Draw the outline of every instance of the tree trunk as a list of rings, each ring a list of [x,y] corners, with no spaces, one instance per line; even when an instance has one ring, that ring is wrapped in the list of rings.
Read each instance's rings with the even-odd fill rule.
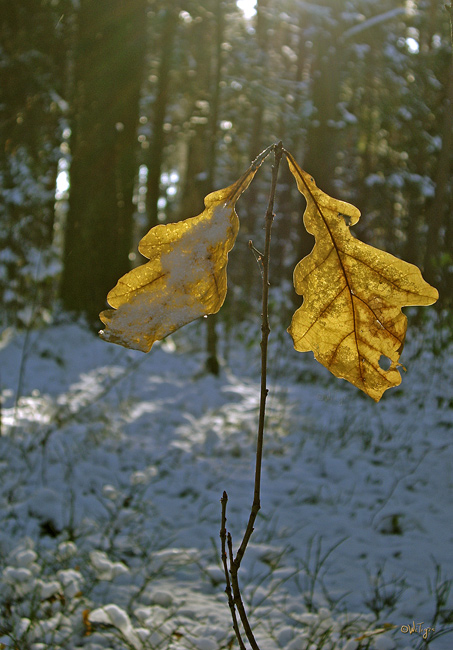
[[[152,132],[148,161],[147,201],[148,223],[149,228],[154,227],[158,222],[158,202],[160,195],[160,182],[164,153],[165,138],[163,129],[169,96],[168,92],[169,88],[172,50],[178,22],[179,8],[178,4],[172,4],[166,9],[161,39],[161,58],[159,67],[156,98],[153,107]]]
[[[335,189],[333,184],[335,168],[337,163],[336,154],[337,130],[332,123],[338,118],[337,105],[339,100],[340,88],[341,55],[339,50],[334,44],[338,38],[338,34],[332,33],[332,43],[321,38],[318,44],[313,79],[313,102],[316,109],[316,117],[311,122],[307,136],[307,152],[304,162],[304,169],[315,178],[316,184],[329,194],[334,195]]]
[[[58,8],[51,4],[24,1],[17,3],[3,3],[0,15],[0,38],[2,45],[0,73],[0,192],[2,199],[0,206],[0,249],[9,252],[0,262],[0,299],[4,305],[3,315],[9,324],[19,325],[36,323],[40,311],[52,309],[54,296],[54,277],[46,272],[46,265],[52,266],[54,254],[51,249],[54,233],[54,208],[58,160],[60,156],[62,104],[57,99],[63,97],[65,60],[65,37],[67,17],[58,24],[59,12],[69,8],[62,3]]]
[[[441,244],[440,239],[440,232],[446,213],[445,204],[450,177],[450,161],[452,142],[453,114],[453,56],[449,66],[446,97],[444,101],[444,113],[441,133],[442,137],[442,146],[439,155],[435,181],[436,185],[434,198],[426,213],[426,218],[428,226],[424,273],[428,282],[436,282],[436,258],[439,253]]]
[[[90,321],[96,321],[98,312],[106,306],[106,294],[129,267],[128,259],[132,229],[133,207],[132,200],[136,169],[136,154],[138,110],[145,52],[146,16],[146,0],[82,0],[78,16],[78,32],[75,50],[73,114],[72,124],[69,214],[67,222],[61,295],[64,308],[85,314]]]
[[[338,118],[337,105],[340,93],[341,69],[341,53],[339,44],[341,32],[339,22],[336,26],[331,28],[330,34],[320,33],[314,47],[312,66],[312,99],[316,112],[315,119],[311,118],[306,137],[306,152],[303,162],[304,169],[315,178],[317,186],[330,195],[335,196],[335,189],[333,184],[336,160],[338,133],[332,123]],[[314,238],[308,234],[301,221],[300,231],[299,252],[302,258],[310,253],[314,243]],[[302,212],[305,205],[304,199],[300,195],[299,200],[302,206]]]
[[[206,194],[213,191],[214,187],[217,158],[218,125],[220,102],[220,89],[222,61],[222,45],[224,33],[224,23],[222,9],[222,0],[216,0],[216,41],[215,45],[216,51],[216,61],[213,81],[212,86],[211,103],[210,124],[210,138],[207,163],[208,166],[207,171]],[[218,376],[220,369],[218,358],[217,345],[218,340],[216,328],[216,324],[217,314],[207,317],[206,348],[207,357],[205,364],[207,371]]]
[[[257,0],[255,24],[256,28],[256,41],[258,52],[258,59],[256,67],[253,71],[255,79],[251,82],[254,89],[251,111],[251,131],[248,157],[251,162],[265,147],[263,135],[264,123],[264,112],[265,106],[262,89],[267,85],[268,73],[268,52],[269,48],[268,29],[268,0]],[[241,224],[240,240],[244,243],[256,238],[257,232],[257,225],[260,215],[259,195],[260,184],[259,180],[251,184],[244,199],[244,217]],[[253,280],[256,276],[256,263],[250,251],[246,249],[243,253],[242,289],[246,303],[252,303],[254,285]],[[258,290],[255,297],[259,296]]]

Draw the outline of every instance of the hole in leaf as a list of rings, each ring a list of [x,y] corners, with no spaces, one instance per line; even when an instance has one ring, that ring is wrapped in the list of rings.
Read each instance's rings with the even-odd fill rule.
[[[345,225],[349,227],[351,224],[351,217],[348,215],[342,213],[338,213],[338,217],[339,216],[343,217],[345,224]]]
[[[389,369],[392,364],[392,360],[384,355],[381,355],[381,356],[378,363],[379,363],[380,368],[385,371]]]

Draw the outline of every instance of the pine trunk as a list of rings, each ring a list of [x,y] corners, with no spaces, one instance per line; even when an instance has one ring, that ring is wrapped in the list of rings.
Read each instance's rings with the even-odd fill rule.
[[[106,306],[106,295],[120,276],[129,269],[128,256],[130,249],[133,213],[133,192],[136,173],[136,154],[138,110],[145,52],[146,0],[116,0],[108,2],[96,0],[82,0],[78,15],[78,28],[74,67],[74,92],[71,149],[72,157],[70,172],[71,185],[64,257],[64,269],[61,291],[62,303],[67,310],[85,314],[91,322],[97,321],[97,313]]]

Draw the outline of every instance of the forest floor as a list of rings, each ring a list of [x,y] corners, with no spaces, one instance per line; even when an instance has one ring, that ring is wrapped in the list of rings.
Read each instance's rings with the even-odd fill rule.
[[[63,322],[41,330],[13,336],[0,352],[3,401],[0,444],[0,648],[51,649],[215,650],[236,648],[219,557],[220,499],[225,489],[228,494],[227,524],[236,547],[242,537],[252,500],[259,389],[259,336],[239,330],[221,341],[222,369],[218,379],[203,373],[203,323],[193,323],[145,355],[103,342],[79,325]],[[401,361],[406,368],[400,388],[389,390],[378,405],[344,381],[335,379],[308,354],[295,353],[288,335],[271,333],[268,411],[264,451],[261,510],[239,575],[249,616],[262,650],[452,649],[453,645],[453,436],[453,345],[442,344],[439,333],[411,328]],[[363,636],[387,625],[383,633]]]

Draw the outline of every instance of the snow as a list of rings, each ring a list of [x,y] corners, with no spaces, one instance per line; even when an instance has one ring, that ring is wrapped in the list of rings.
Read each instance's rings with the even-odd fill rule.
[[[172,332],[198,318],[218,311],[224,300],[226,289],[225,277],[228,254],[234,244],[238,227],[238,219],[231,201],[219,204],[218,199],[211,211],[206,211],[197,217],[181,222],[180,228],[170,245],[163,244],[161,251],[158,243],[151,236],[152,244],[147,241],[148,233],[142,241],[139,250],[146,256],[151,256],[152,261],[127,274],[120,279],[118,285],[126,287],[126,294],[133,285],[135,293],[127,302],[116,304],[114,300],[109,301],[118,309],[105,311],[103,319],[107,327],[99,333],[105,341],[119,343],[135,350],[149,351],[155,340],[160,340]],[[158,277],[156,277],[156,255],[160,253]]]
[[[216,650],[228,646],[233,634],[219,555],[220,499],[224,489],[228,492],[227,523],[236,548],[243,533],[253,495],[254,448],[259,400],[259,345],[252,324],[229,335],[229,345],[221,335],[222,371],[218,378],[203,373],[204,324],[197,321],[155,347],[148,356],[105,343],[77,324],[63,323],[32,332],[27,347],[21,334],[10,333],[0,352],[3,403],[0,444],[0,642],[5,648],[64,649]],[[423,641],[420,632],[405,633],[414,623],[421,628],[450,629],[453,605],[447,589],[452,578],[453,412],[451,389],[453,346],[431,327],[410,328],[401,361],[406,368],[401,386],[385,394],[379,405],[323,369],[310,354],[295,353],[288,335],[275,325],[271,334],[268,409],[263,465],[261,509],[239,576],[244,598],[261,650],[306,650],[322,646],[326,650],[359,650],[358,636],[391,623],[392,629],[369,636],[370,650],[414,650]],[[450,650],[453,637],[431,632],[431,650]]]

